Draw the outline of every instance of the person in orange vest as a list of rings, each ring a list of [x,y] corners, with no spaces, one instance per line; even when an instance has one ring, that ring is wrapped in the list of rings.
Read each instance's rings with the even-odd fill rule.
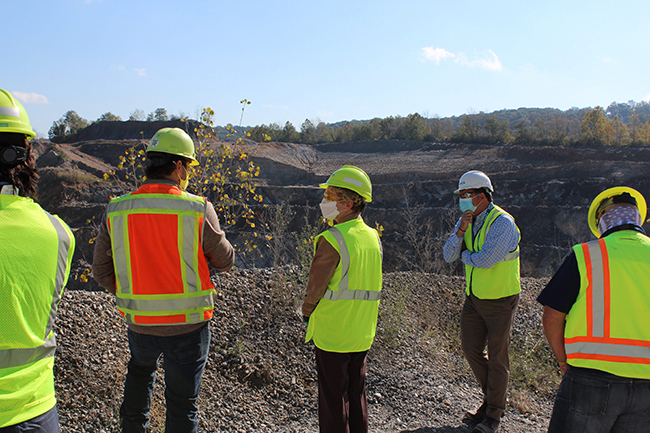
[[[382,283],[382,248],[377,231],[366,224],[360,215],[366,203],[372,201],[372,186],[368,175],[358,167],[345,165],[331,175],[327,181],[320,185],[325,191],[320,207],[323,218],[337,223],[314,239],[315,254],[311,266],[304,301],[301,308],[303,319],[308,324],[305,342],[314,341],[319,391],[318,402],[320,433],[366,433],[368,429],[367,393],[365,385],[367,353],[371,346],[375,336]]]
[[[165,375],[166,418],[165,431],[169,433],[198,432],[198,412],[197,401],[210,343],[209,321],[212,317],[214,288],[210,278],[209,264],[218,271],[226,271],[234,265],[234,251],[221,228],[214,208],[207,199],[186,192],[190,165],[198,165],[193,140],[180,128],[163,128],[155,134],[146,150],[145,182],[138,190],[110,201],[101,224],[94,251],[93,276],[99,285],[115,295],[117,307],[128,324],[128,337],[131,356],[125,381],[123,402],[120,411],[123,433],[145,432],[149,419],[150,403],[158,361],[161,354]]]
[[[647,286],[650,279],[650,240],[642,227],[647,213],[646,201],[640,193],[632,188],[623,186],[606,189],[594,199],[588,212],[588,224],[597,240],[574,246],[550,281],[537,298],[544,305],[543,324],[546,336],[559,364],[563,378],[557,393],[548,431],[554,433],[650,432],[650,291]]]
[[[58,304],[68,279],[76,241],[69,227],[58,217],[49,213],[34,201],[38,179],[34,150],[29,142],[35,135],[24,107],[7,91],[0,88],[0,258],[0,385],[0,431],[6,433],[31,432],[56,433],[60,431],[53,371],[56,347],[56,339],[54,328]]]

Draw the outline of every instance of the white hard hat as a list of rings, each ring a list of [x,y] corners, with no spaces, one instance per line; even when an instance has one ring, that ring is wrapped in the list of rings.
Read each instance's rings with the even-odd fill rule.
[[[472,189],[479,189],[484,188],[488,189],[491,194],[493,192],[493,188],[490,180],[488,176],[484,173],[480,171],[476,170],[471,170],[462,175],[459,181],[458,189],[453,192],[457,195],[461,190]]]

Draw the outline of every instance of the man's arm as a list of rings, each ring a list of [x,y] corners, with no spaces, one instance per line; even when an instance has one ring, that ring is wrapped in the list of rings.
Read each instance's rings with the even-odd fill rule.
[[[93,277],[97,283],[109,293],[115,294],[116,288],[116,278],[112,254],[112,247],[107,225],[107,219],[105,213],[96,239],[93,254],[93,263],[92,265]]]
[[[495,219],[489,229],[484,242],[480,250],[476,252],[472,252],[468,250],[462,252],[461,258],[464,263],[471,266],[481,268],[490,268],[505,258],[507,254],[515,250],[519,242],[519,233],[513,220],[506,215],[502,214]]]
[[[310,269],[305,298],[302,307],[302,314],[306,317],[310,316],[323,296],[329,283],[332,278],[340,260],[340,255],[336,250],[328,241],[321,237],[318,242],[315,254]]]
[[[463,235],[465,231],[460,229],[462,221],[462,216],[457,222],[452,233],[445,244],[443,248],[443,258],[447,263],[451,263],[459,258],[463,249],[464,243]]]
[[[205,217],[203,239],[203,251],[207,261],[212,267],[219,271],[228,271],[234,264],[234,249],[227,239],[225,234],[220,226],[216,212],[212,204],[208,200]]]
[[[560,365],[562,375],[566,374],[569,368],[564,344],[564,335],[566,320],[566,314],[545,305],[543,313],[542,322],[546,337]]]

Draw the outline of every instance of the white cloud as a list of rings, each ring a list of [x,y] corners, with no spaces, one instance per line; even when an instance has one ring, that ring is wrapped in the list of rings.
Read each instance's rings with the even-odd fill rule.
[[[428,47],[424,47],[422,50],[425,58],[430,61],[439,64],[441,60],[448,58],[455,58],[456,55],[441,48]]]
[[[46,96],[35,93],[29,93],[14,91],[16,92],[12,92],[13,96],[17,99],[23,103],[38,104],[48,104],[49,102]]]
[[[147,76],[147,73],[145,69],[135,68],[134,67],[134,71],[140,76]]]
[[[121,71],[125,71],[125,67],[120,65],[111,65],[110,69],[113,70]]]
[[[503,67],[497,55],[492,50],[488,50],[475,58],[475,59],[470,60],[464,52],[454,53],[450,52],[442,48],[436,48],[432,46],[422,48],[422,52],[425,59],[439,65],[441,61],[449,59],[462,66],[469,67],[475,67],[495,71],[501,71]]]

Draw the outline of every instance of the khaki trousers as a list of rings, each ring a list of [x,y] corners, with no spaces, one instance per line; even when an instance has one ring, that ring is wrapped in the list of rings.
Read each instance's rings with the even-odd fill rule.
[[[513,323],[519,299],[519,294],[499,299],[489,300],[483,300],[476,298],[473,294],[467,297],[461,312],[460,319],[461,339],[462,349],[471,368],[482,389],[487,407],[487,416],[499,420],[505,411],[509,376],[509,360],[508,351]],[[484,352],[487,345],[487,354]]]

